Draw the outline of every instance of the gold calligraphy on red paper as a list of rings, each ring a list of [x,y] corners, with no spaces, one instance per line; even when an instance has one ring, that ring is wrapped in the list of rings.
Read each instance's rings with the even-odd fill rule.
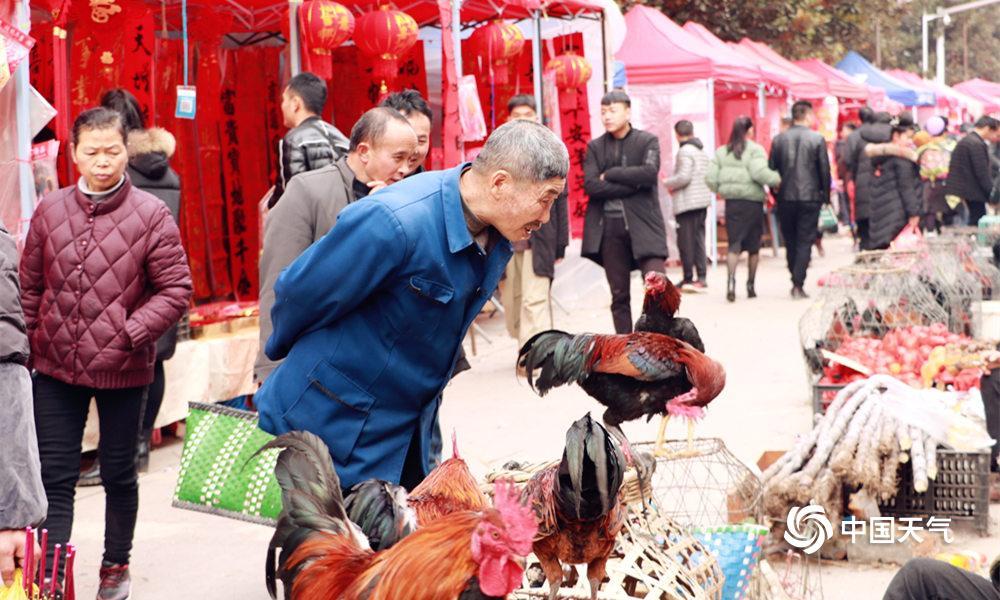
[[[91,18],[94,22],[103,24],[108,22],[112,16],[121,12],[122,8],[116,4],[116,0],[90,0]]]

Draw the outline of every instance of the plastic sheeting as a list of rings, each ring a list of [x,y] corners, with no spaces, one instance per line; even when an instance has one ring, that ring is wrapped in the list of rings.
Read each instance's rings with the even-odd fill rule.
[[[20,177],[19,170],[20,164],[17,159],[18,139],[16,111],[16,83],[13,76],[0,91],[0,218],[7,229],[16,236],[19,230],[20,210]],[[13,23],[13,2],[0,0],[0,19]],[[18,68],[26,68],[26,64],[22,63]]]
[[[714,156],[715,144],[713,99],[710,95],[710,89],[707,79],[683,84],[633,84],[628,88],[632,103],[632,122],[638,128],[651,132],[659,138],[661,153],[660,180],[674,171],[675,157],[678,146],[673,129],[675,122],[684,119],[691,121],[695,129],[695,135],[701,139],[705,145],[704,151],[710,156]],[[667,231],[669,256],[675,258],[679,256],[677,245],[676,227],[670,195],[660,182],[659,196]],[[714,259],[716,245],[715,212],[713,206],[706,221],[707,232],[706,243],[709,257]]]

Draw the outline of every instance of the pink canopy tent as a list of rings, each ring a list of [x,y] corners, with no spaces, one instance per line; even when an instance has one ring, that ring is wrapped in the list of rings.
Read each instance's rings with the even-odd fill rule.
[[[735,86],[742,86],[746,89],[755,89],[762,76],[760,70],[745,62],[722,56],[710,45],[690,34],[659,11],[642,5],[636,5],[625,16],[628,32],[624,43],[615,57],[624,63],[629,83],[680,83],[709,78]]]
[[[954,85],[954,89],[980,100],[984,103],[984,111],[988,113],[995,113],[1000,112],[1000,83],[997,83],[977,78]]]
[[[886,72],[916,87],[920,86],[935,93],[937,98],[937,107],[922,107],[918,109],[918,119],[922,122],[931,116],[944,112],[952,122],[960,122],[966,120],[970,116],[979,116],[983,110],[983,102],[948,86],[939,84],[935,81],[924,79],[918,75],[904,70],[894,69]]]
[[[832,94],[825,78],[820,77],[813,73],[797,66],[777,53],[765,44],[745,38],[736,46],[741,50],[761,62],[769,64],[783,73],[791,80],[790,92],[794,97],[802,99],[821,99]]]
[[[716,89],[716,121],[718,125],[716,136],[718,145],[726,142],[733,123],[740,116],[749,116],[755,120],[755,140],[769,150],[771,141],[778,132],[781,118],[787,111],[787,99],[793,80],[780,69],[768,62],[756,60],[738,47],[723,41],[702,25],[694,22],[687,22],[682,29],[712,47],[715,53],[714,57],[745,65],[750,69],[757,69],[761,74],[757,84],[763,87],[755,95],[742,91],[726,95],[725,90]]]
[[[867,93],[867,104],[875,110],[884,110],[896,115],[903,110],[903,106],[888,98],[884,90],[877,87],[857,82],[848,75],[818,59],[795,60],[796,65],[804,69],[826,78],[830,81],[832,86],[835,81],[839,89],[845,89],[840,86],[851,86],[856,89],[853,97],[860,99],[859,91],[864,89]]]
[[[765,84],[776,95],[780,95],[781,89],[787,90],[792,83],[791,79],[779,69],[767,63],[762,63],[747,57],[719,38],[701,24],[689,22],[683,26],[683,30],[710,46],[714,51],[713,60],[722,60],[736,64],[744,65],[746,69],[759,71],[760,75],[760,82]]]

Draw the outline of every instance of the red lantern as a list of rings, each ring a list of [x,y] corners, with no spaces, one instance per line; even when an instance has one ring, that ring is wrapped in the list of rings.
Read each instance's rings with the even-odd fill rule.
[[[470,38],[477,51],[486,57],[492,68],[494,81],[501,86],[508,82],[508,61],[521,53],[525,41],[521,30],[516,26],[506,22],[499,20],[479,27],[475,30]]]
[[[353,40],[362,52],[378,59],[374,73],[376,80],[389,83],[396,77],[398,70],[398,60],[416,43],[418,36],[418,26],[415,20],[404,12],[394,9],[387,5],[382,5],[376,10],[365,14],[358,18]]]
[[[592,74],[592,67],[585,57],[570,53],[557,56],[549,61],[546,66],[546,70],[555,73],[556,84],[559,89],[573,92],[588,81]]]
[[[308,70],[314,71],[323,78],[331,77],[332,69],[329,58],[333,50],[349,39],[355,28],[355,20],[349,9],[338,3],[327,0],[307,0],[300,8],[299,16],[304,52]]]

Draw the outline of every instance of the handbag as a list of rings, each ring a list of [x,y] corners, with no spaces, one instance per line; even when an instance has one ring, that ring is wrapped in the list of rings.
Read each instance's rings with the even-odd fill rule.
[[[827,204],[820,209],[818,224],[818,230],[825,233],[836,233],[838,230],[838,220],[831,206]]]
[[[174,507],[203,512],[266,525],[274,525],[282,507],[281,490],[273,473],[280,449],[272,449],[258,454],[257,451],[275,437],[258,428],[258,414],[221,405],[191,402],[186,424],[187,428],[173,503]]]

